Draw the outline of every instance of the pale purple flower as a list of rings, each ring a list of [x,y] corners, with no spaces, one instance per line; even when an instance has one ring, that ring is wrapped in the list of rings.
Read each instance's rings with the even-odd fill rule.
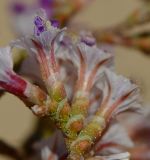
[[[24,3],[20,2],[22,3],[18,2],[16,2],[12,4],[11,7],[11,8],[14,14],[15,13],[17,15],[23,13],[27,10],[27,7]]]
[[[141,105],[139,90],[138,86],[134,84],[129,80],[122,76],[118,75],[117,75],[113,72],[107,69],[105,69],[104,76],[104,81],[102,80],[97,83],[98,88],[102,90],[103,96],[102,103],[101,105],[105,107],[100,109],[103,110],[104,114],[107,114],[107,116],[111,116],[110,115],[113,117],[122,112],[129,109],[130,110],[134,110],[137,109],[138,111]]]
[[[13,69],[13,65],[11,49],[10,47],[6,47],[4,48],[0,48],[0,88],[5,90],[9,91],[9,92],[21,97],[25,97],[28,96],[28,89],[30,88],[29,84],[15,73],[14,73]]]
[[[72,45],[69,45],[69,49],[65,49],[64,52],[58,52],[58,57],[60,57],[65,60],[71,61],[78,71],[78,81],[76,85],[77,88],[80,88],[81,92],[82,91],[88,92],[93,86],[97,78],[98,77],[100,76],[103,70],[103,66],[108,67],[110,66],[107,64],[111,64],[111,56],[110,54],[105,53],[95,46],[89,46],[79,41],[79,42],[76,43],[72,42]],[[110,62],[107,61],[109,61],[110,59]]]

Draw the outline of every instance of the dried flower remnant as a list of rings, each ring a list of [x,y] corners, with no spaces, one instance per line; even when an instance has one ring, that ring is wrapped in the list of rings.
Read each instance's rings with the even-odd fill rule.
[[[65,28],[59,29],[57,24],[47,20],[47,16],[43,10],[39,10],[34,15],[32,21],[35,26],[31,26],[32,30],[32,34],[29,34],[15,41],[10,44],[12,48],[24,48],[28,53],[28,57],[26,60],[32,64],[27,67],[30,67],[35,64],[35,70],[26,75],[31,79],[33,78],[32,73],[38,77],[40,81],[36,86],[21,77],[15,73],[15,75],[25,83],[25,87],[19,93],[24,96],[23,99],[26,103],[33,103],[30,107],[34,114],[45,117],[50,117],[50,119],[63,134],[57,134],[50,141],[50,146],[46,143],[43,145],[35,145],[38,146],[42,146],[41,151],[43,160],[54,159],[68,159],[72,160],[77,159],[104,159],[108,160],[117,158],[121,160],[125,159],[129,159],[129,155],[125,153],[125,146],[129,146],[130,142],[128,138],[123,139],[128,140],[128,144],[121,144],[118,142],[121,149],[120,150],[115,146],[114,146],[121,154],[111,155],[115,152],[110,152],[109,156],[103,155],[101,150],[96,151],[94,147],[98,143],[100,148],[103,145],[108,144],[108,140],[116,144],[115,136],[110,138],[103,137],[107,131],[113,119],[119,114],[127,110],[134,110],[140,106],[139,97],[139,91],[138,87],[127,79],[112,72],[113,58],[111,54],[104,52],[97,47],[94,38],[90,35],[74,35]],[[5,65],[9,59],[11,63],[9,68],[12,74],[12,61],[9,55],[7,60],[5,57],[1,56],[2,64],[1,70],[2,76],[1,81],[5,83],[10,82],[8,87],[2,87],[7,91],[12,93],[20,97],[20,94],[16,94],[16,90],[10,90],[13,86],[12,81],[5,80],[6,70]],[[57,144],[57,139],[63,138],[64,142],[62,145],[63,153],[56,147],[60,148],[59,141]],[[96,105],[96,112],[90,112],[91,107],[93,107],[93,98]],[[68,82],[68,77],[73,82],[66,85],[65,82]],[[14,87],[23,87],[20,82]],[[73,73],[69,75],[70,69],[71,67]],[[68,91],[71,93],[72,98],[68,95]],[[7,50],[2,51],[7,55]],[[128,136],[123,134],[123,138]],[[102,139],[103,144],[99,143]],[[68,87],[71,87],[70,92]],[[65,73],[66,76],[62,75]],[[28,85],[30,86],[28,90]]]
[[[103,43],[115,45],[121,45],[130,48],[134,48],[141,51],[143,53],[147,55],[149,55],[150,51],[150,39],[149,35],[150,35],[149,31],[150,30],[146,31],[143,26],[148,25],[150,20],[150,2],[148,1],[142,1],[142,2],[141,6],[129,14],[129,16],[124,20],[120,23],[115,25],[116,26],[110,26],[103,29],[101,29],[101,28],[94,31],[93,32],[95,38],[101,43]],[[137,28],[137,32],[136,30]]]

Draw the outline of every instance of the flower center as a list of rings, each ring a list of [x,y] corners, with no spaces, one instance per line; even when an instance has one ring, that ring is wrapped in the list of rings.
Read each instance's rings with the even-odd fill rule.
[[[37,16],[36,16],[34,20],[35,27],[34,32],[35,35],[38,36],[43,32],[46,31],[45,23],[43,19],[41,17]]]
[[[56,20],[51,20],[50,22],[43,19],[39,16],[36,16],[34,20],[34,26],[35,24],[34,31],[34,35],[36,36],[40,36],[40,34],[44,32],[49,30],[51,27],[52,26],[54,28],[58,28],[59,26],[59,22]]]

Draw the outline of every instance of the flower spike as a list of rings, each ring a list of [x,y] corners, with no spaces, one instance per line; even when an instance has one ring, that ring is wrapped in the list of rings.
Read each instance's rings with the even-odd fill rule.
[[[49,116],[51,120],[55,123],[56,127],[63,132],[57,136],[51,137],[50,143],[48,143],[44,140],[41,145],[36,144],[38,149],[43,147],[42,152],[42,159],[45,160],[51,159],[86,160],[100,159],[99,160],[129,160],[129,154],[127,153],[112,155],[111,154],[123,152],[125,148],[132,146],[132,143],[128,137],[120,127],[116,126],[112,126],[113,128],[108,127],[112,124],[111,120],[124,111],[137,109],[140,105],[139,99],[139,90],[137,86],[124,77],[117,75],[111,71],[112,63],[112,55],[107,52],[104,52],[96,46],[95,40],[90,34],[77,36],[68,32],[63,33],[65,29],[59,29],[56,23],[49,22],[43,11],[40,11],[34,14],[32,35],[27,36],[19,40],[12,44],[13,47],[21,47],[28,51],[31,67],[29,68],[34,68],[37,74],[32,75],[31,70],[28,74],[39,78],[42,84],[37,83],[40,87],[34,85],[25,80],[13,71],[13,64],[10,56],[9,49],[5,51],[7,56],[1,56],[4,50],[0,50],[0,89],[3,88],[16,95],[27,103],[31,103],[30,108],[36,116]],[[123,136],[125,143],[118,143]],[[110,156],[104,156],[105,152],[110,153]],[[116,136],[116,130],[122,132]],[[32,59],[34,59],[35,64],[32,64]],[[94,105],[94,109],[90,110]],[[117,150],[117,152],[112,151]]]

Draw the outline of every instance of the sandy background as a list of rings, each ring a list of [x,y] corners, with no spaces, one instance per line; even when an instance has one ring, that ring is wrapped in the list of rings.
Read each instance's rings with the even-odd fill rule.
[[[23,140],[25,135],[29,134],[35,121],[35,118],[29,110],[15,97],[7,93],[0,101],[0,139],[3,139],[12,144],[19,147],[21,141]],[[138,0],[94,0],[96,1],[92,4],[81,13],[75,17],[74,21],[79,21],[83,23],[87,23],[89,26],[94,27],[100,26],[102,27],[114,24],[120,21],[128,15],[132,10],[132,9],[136,8],[139,4]],[[150,102],[150,57],[143,56],[141,53],[135,50],[127,49],[122,47],[118,47],[115,49],[116,55],[116,68],[118,72],[129,77],[133,77],[140,82],[143,92],[143,96],[145,103]],[[4,46],[11,40],[15,37],[14,36],[8,22],[8,11],[6,7],[8,2],[7,0],[0,0],[0,46]],[[0,160],[7,160],[9,159],[4,157],[0,156]]]

